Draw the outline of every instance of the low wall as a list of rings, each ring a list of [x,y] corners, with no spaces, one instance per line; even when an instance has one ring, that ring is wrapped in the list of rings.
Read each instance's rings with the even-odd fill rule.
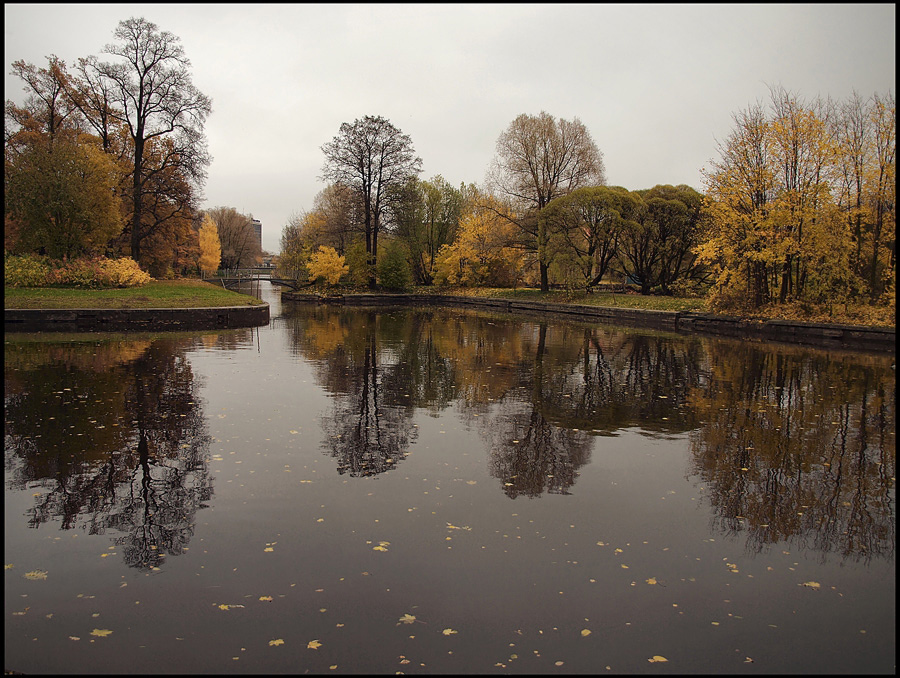
[[[4,332],[32,332],[157,331],[185,331],[253,327],[267,325],[269,321],[269,304],[251,306],[144,309],[62,309],[54,310],[32,309],[5,309]]]
[[[749,320],[733,317],[691,312],[662,311],[524,301],[443,295],[401,294],[358,294],[328,297],[283,291],[282,300],[309,303],[335,303],[356,306],[381,306],[399,304],[433,305],[476,308],[510,312],[534,312],[591,321],[649,328],[764,341],[805,344],[817,347],[879,352],[895,352],[895,329],[889,328],[778,320]]]

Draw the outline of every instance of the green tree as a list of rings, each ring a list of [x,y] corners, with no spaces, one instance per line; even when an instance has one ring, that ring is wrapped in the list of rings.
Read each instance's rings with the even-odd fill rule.
[[[404,245],[395,239],[391,239],[386,242],[379,256],[377,271],[378,282],[383,288],[393,290],[403,290],[408,288],[412,281],[410,269]]]
[[[583,285],[589,287],[598,284],[608,272],[618,252],[619,238],[627,220],[636,213],[639,199],[624,188],[616,187],[595,186],[579,188],[564,196],[554,199],[541,213],[540,218],[546,222],[546,230],[558,236],[563,242],[562,246],[580,273]]]

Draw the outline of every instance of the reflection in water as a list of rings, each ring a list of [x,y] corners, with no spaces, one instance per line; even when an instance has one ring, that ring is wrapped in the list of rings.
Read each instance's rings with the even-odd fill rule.
[[[178,555],[191,538],[195,514],[212,495],[212,487],[205,462],[209,441],[191,367],[184,354],[193,340],[134,340],[70,343],[6,342],[5,397],[5,460],[7,483],[13,489],[38,488],[42,490],[28,516],[32,528],[57,519],[65,530],[81,527],[92,534],[118,533],[114,540],[129,565],[146,569],[160,566],[166,555]]]
[[[690,473],[704,481],[715,512],[716,527],[727,533],[748,532],[747,549],[756,552],[779,540],[792,540],[822,553],[837,552],[846,557],[893,557],[895,520],[894,376],[887,358],[867,356],[844,357],[803,349],[614,329],[563,322],[535,322],[513,317],[445,309],[352,310],[340,307],[301,307],[287,319],[294,351],[316,364],[318,381],[335,399],[334,411],[323,420],[327,448],[338,463],[338,472],[358,476],[373,475],[395,468],[414,439],[413,414],[419,408],[436,413],[455,404],[463,419],[485,439],[490,471],[509,497],[570,493],[596,442],[625,428],[637,428],[645,435],[663,438],[690,433],[692,455]]]
[[[728,533],[748,531],[748,549],[759,551],[780,540],[791,541],[801,547],[867,560],[874,556],[893,558],[895,545],[895,400],[894,381],[885,361],[856,356],[851,360],[799,351],[772,353],[731,343],[709,357],[710,380],[691,391],[690,403],[703,423],[692,435],[693,472],[707,482],[718,528]]]

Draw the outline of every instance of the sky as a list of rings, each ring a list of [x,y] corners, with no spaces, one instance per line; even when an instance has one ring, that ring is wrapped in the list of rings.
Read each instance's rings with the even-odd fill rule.
[[[190,62],[193,84],[213,101],[205,129],[211,161],[200,207],[230,206],[263,222],[263,249],[277,254],[283,227],[293,215],[313,208],[315,196],[324,189],[322,145],[335,138],[342,123],[380,114],[410,137],[423,166],[422,180],[440,175],[453,185],[482,183],[496,151],[497,138],[519,114],[547,114],[584,123],[603,156],[608,184],[638,190],[661,184],[686,184],[704,192],[702,170],[719,157],[718,146],[733,128],[733,114],[769,98],[770,87],[782,87],[807,99],[895,93],[895,6],[891,4],[350,4],[11,4],[4,4],[5,98],[20,103],[24,100],[23,82],[9,71],[17,59],[45,68],[51,54],[71,64],[81,56],[117,61],[103,52],[120,21],[140,16],[178,37]]]

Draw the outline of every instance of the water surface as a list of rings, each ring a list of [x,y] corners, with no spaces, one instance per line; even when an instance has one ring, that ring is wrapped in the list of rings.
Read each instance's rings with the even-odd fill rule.
[[[454,309],[360,309],[284,304],[264,283],[261,296],[272,304],[272,322],[265,328],[173,335],[5,335],[5,668],[28,673],[893,673],[895,665],[895,382],[892,357],[733,341]]]

